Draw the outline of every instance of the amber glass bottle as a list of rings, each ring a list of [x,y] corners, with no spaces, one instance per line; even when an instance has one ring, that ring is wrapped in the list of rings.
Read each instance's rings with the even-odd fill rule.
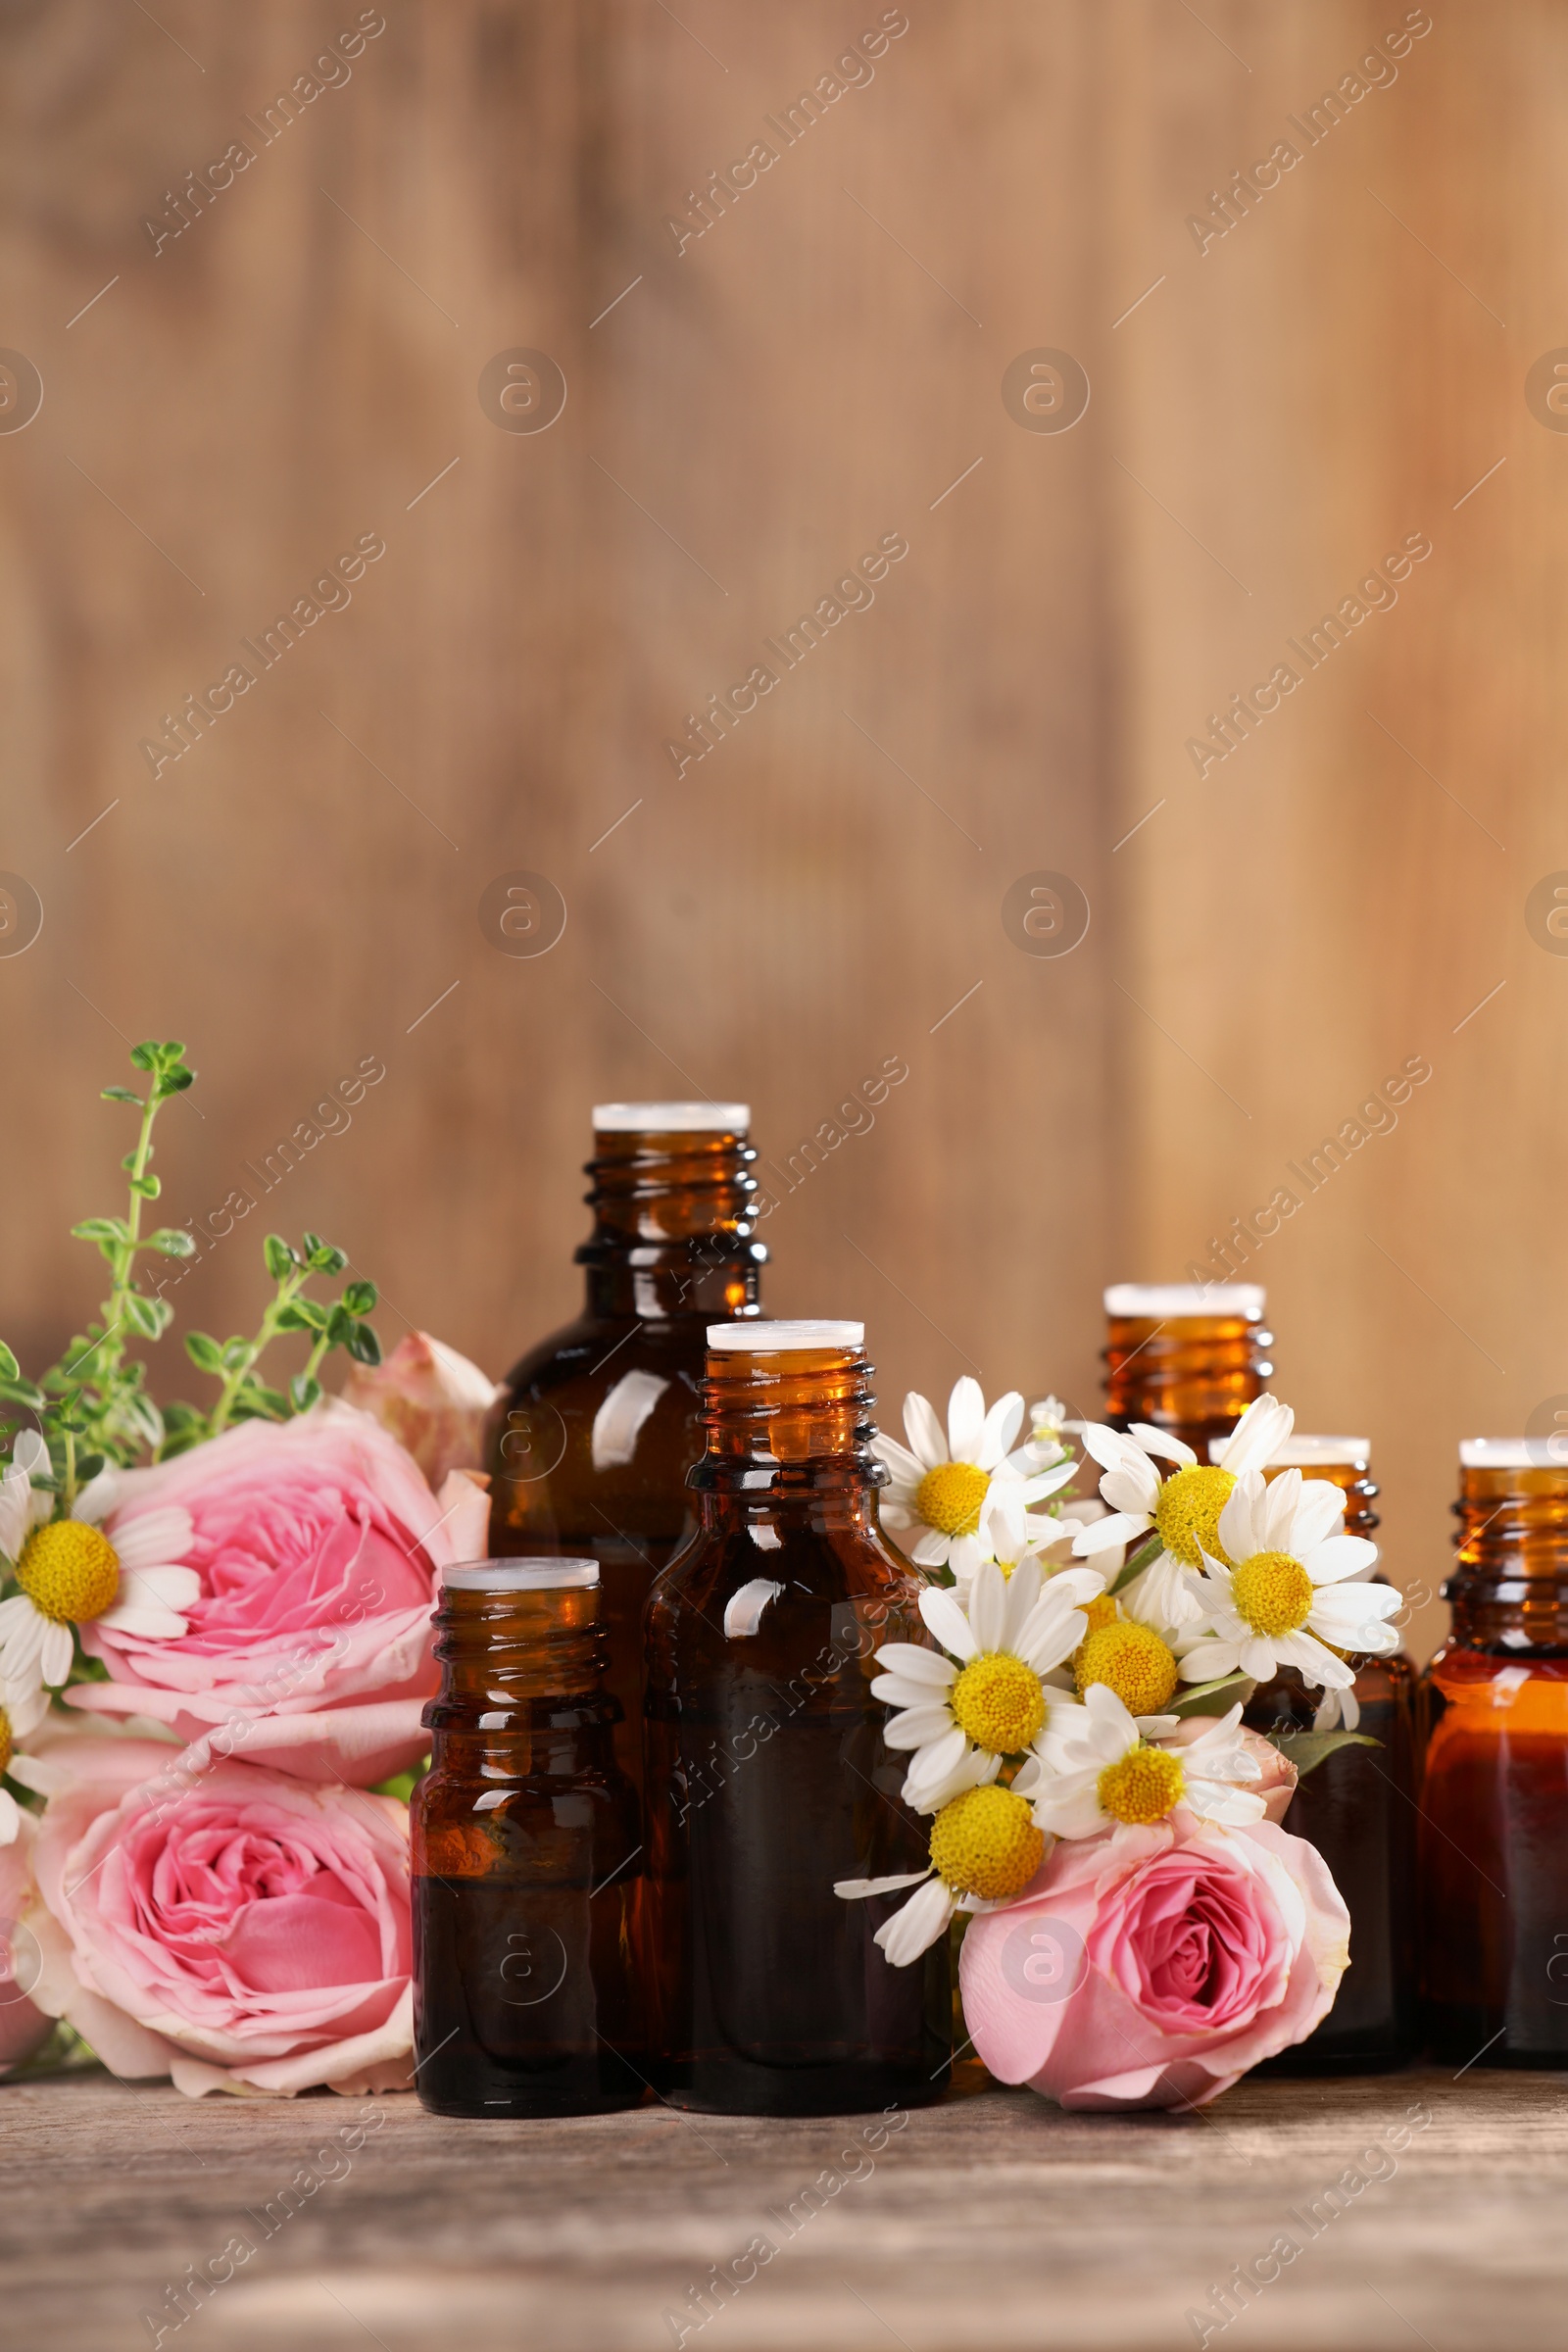
[[[1106,1288],[1106,1420],[1120,1430],[1136,1422],[1148,1423],[1184,1442],[1205,1462],[1209,1442],[1228,1433],[1247,1405],[1260,1394],[1274,1367],[1267,1355],[1273,1337],[1262,1325],[1265,1291],[1255,1284],[1145,1285],[1123,1283]]]
[[[708,1323],[758,1313],[758,1279],[766,1251],[753,1237],[754,1152],[746,1140],[751,1112],[742,1103],[664,1102],[597,1105],[589,1201],[595,1229],[575,1256],[587,1269],[585,1308],[576,1321],[541,1343],[515,1364],[489,1418],[486,1458],[492,1477],[491,1544],[498,1554],[583,1554],[598,1558],[610,1643],[609,1688],[621,1705],[615,1752],[621,1769],[641,1788],[641,1619],[652,1579],[696,1524],[685,1474],[703,1451],[699,1413]]]
[[[635,1794],[612,1759],[613,1702],[602,1689],[607,1642],[599,1616],[598,1562],[511,1559],[448,1569],[436,1620],[443,1688],[421,1719],[432,1734],[432,1762],[411,1800],[416,2084],[425,2107],[452,2116],[545,2116],[596,2112],[635,2104],[644,2091],[641,2010],[633,1948],[641,1865]]]
[[[649,1880],[650,2078],[673,2104],[712,2112],[780,2115],[861,2111],[933,2099],[949,2080],[952,2038],[947,1942],[906,1969],[891,1966],[871,1936],[904,1896],[846,1902],[833,1893],[835,1880],[921,1871],[929,1861],[925,1828],[901,1800],[902,1762],[883,1745],[887,1710],[871,1694],[875,1649],[886,1641],[929,1642],[917,1610],[918,1582],[879,1535],[875,1491],[887,1476],[870,1451],[872,1398],[859,1323],[760,1323],[711,1331],[704,1418],[709,1449],[690,1476],[702,1518],[698,1534],[656,1584],[648,1610],[646,1704]]]
[[[1352,1656],[1355,1729],[1380,1742],[1377,1748],[1346,1746],[1326,1758],[1301,1779],[1285,1826],[1321,1852],[1351,1913],[1350,1962],[1331,2012],[1308,2038],[1269,2062],[1268,2071],[1292,2074],[1378,2072],[1404,2064],[1418,2043],[1416,1970],[1416,1840],[1418,1773],[1413,1704],[1415,1675],[1411,1661],[1400,1651],[1384,1657]],[[1369,1475],[1370,1442],[1360,1438],[1298,1435],[1286,1442],[1264,1473],[1270,1480],[1288,1466],[1339,1487],[1345,1496],[1345,1533],[1369,1539],[1380,1522],[1372,1505],[1379,1489]],[[1288,1668],[1258,1689],[1244,1712],[1247,1725],[1260,1732],[1309,1731],[1324,1693],[1305,1686],[1296,1668]]]
[[[1444,1594],[1452,1603],[1452,1632],[1421,1676],[1420,1710],[1428,1740],[1420,1836],[1423,2006],[1434,2055],[1460,2065],[1568,2067],[1568,1467],[1560,1466],[1556,1439],[1470,1440],[1462,1444],[1456,1561]]]

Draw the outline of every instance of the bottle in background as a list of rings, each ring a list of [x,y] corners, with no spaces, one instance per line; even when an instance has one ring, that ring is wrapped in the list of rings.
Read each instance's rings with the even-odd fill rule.
[[[1182,1441],[1206,1464],[1209,1442],[1227,1435],[1246,1407],[1261,1393],[1274,1367],[1267,1356],[1273,1336],[1263,1328],[1264,1291],[1258,1284],[1151,1285],[1121,1283],[1104,1290],[1108,1341],[1104,1352],[1107,1424],[1120,1430],[1143,1421]]]
[[[1461,1444],[1456,1564],[1444,1592],[1452,1606],[1452,1632],[1419,1678],[1419,1710],[1427,1737],[1420,1838],[1422,1987],[1425,2021],[1434,2055],[1459,2066],[1568,2067],[1568,1471],[1554,1438],[1472,1439]]]
[[[1387,1656],[1350,1658],[1355,1675],[1351,1706],[1333,1709],[1336,1727],[1358,1731],[1381,1742],[1377,1748],[1345,1747],[1328,1756],[1299,1781],[1285,1827],[1318,1847],[1350,1910],[1350,1964],[1330,2013],[1305,2041],[1280,2054],[1264,2071],[1293,2074],[1376,2072],[1405,2064],[1417,2047],[1416,1938],[1416,1840],[1418,1773],[1413,1713],[1414,1667],[1402,1650]],[[1370,1445],[1366,1439],[1298,1434],[1285,1441],[1263,1473],[1270,1480],[1286,1467],[1338,1486],[1345,1496],[1344,1533],[1369,1539],[1380,1522],[1372,1504],[1379,1491],[1369,1472]],[[1243,1716],[1248,1726],[1262,1733],[1310,1731],[1325,1695],[1289,1666],[1255,1691]],[[1386,1583],[1375,1566],[1368,1575]]]
[[[525,1354],[509,1375],[487,1423],[486,1465],[492,1475],[491,1544],[498,1554],[580,1554],[598,1559],[610,1653],[607,1684],[622,1709],[615,1736],[619,1767],[641,1788],[641,1620],[653,1578],[696,1524],[685,1474],[703,1451],[699,1410],[709,1322],[757,1314],[759,1270],[767,1253],[753,1236],[750,1111],[744,1103],[652,1102],[596,1105],[590,1195],[595,1229],[574,1255],[587,1271],[584,1312]]]
[[[834,1881],[927,1869],[927,1831],[901,1800],[903,1763],[883,1745],[886,1708],[871,1696],[875,1649],[888,1641],[930,1642],[917,1610],[918,1582],[879,1534],[875,1492],[888,1475],[870,1451],[872,1396],[860,1323],[760,1323],[716,1326],[709,1335],[705,1456],[690,1475],[702,1517],[698,1535],[658,1580],[648,1610],[646,1703],[651,2082],[673,2105],[713,2112],[777,2115],[866,2111],[932,2100],[947,2083],[953,2042],[947,1939],[910,1967],[893,1968],[871,1938],[904,1896],[844,1901]]]
[[[636,1796],[612,1759],[614,1704],[602,1688],[606,1653],[597,1561],[506,1559],[447,1569],[436,1617],[443,1689],[422,1715],[433,1736],[431,1766],[411,1799],[416,2088],[431,2111],[460,2117],[551,2116],[598,2112],[636,2104],[644,2089],[640,1992],[632,1953],[641,1867]]]

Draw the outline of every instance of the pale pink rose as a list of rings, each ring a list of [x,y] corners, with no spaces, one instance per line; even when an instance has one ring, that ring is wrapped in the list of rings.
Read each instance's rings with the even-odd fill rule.
[[[163,1465],[119,1474],[116,1499],[103,1524],[111,1541],[147,1514],[184,1515],[191,1532],[167,1556],[198,1573],[201,1592],[181,1608],[185,1632],[164,1640],[99,1623],[82,1631],[85,1649],[105,1662],[112,1681],[73,1686],[68,1703],[91,1712],[143,1716],[167,1723],[182,1740],[209,1736],[213,1755],[239,1754],[318,1779],[369,1785],[416,1761],[427,1745],[418,1721],[423,1701],[437,1689],[430,1625],[435,1585],[444,1566],[485,1554],[489,1499],[466,1473],[453,1472],[437,1497],[404,1448],[370,1416],[333,1399],[283,1425],[250,1421]]]
[[[999,2081],[1029,2085],[1069,2110],[1204,2105],[1258,2062],[1304,2038],[1328,2011],[1348,1957],[1349,1914],[1317,1849],[1267,1821],[1228,1830],[1180,1811],[1174,1820],[1055,1846],[1023,1901],[975,1918],[964,1937],[959,1970],[964,2016],[981,2059]]]
[[[408,2087],[412,2065],[412,1958],[407,1806],[345,1787],[318,1787],[246,1763],[197,1764],[192,1751],[150,1740],[99,1737],[63,1743],[49,1753],[56,1780],[37,1834],[35,1867],[42,1902],[28,1917],[43,1958],[34,1997],[43,2010],[67,2018],[114,2072],[129,2079],[169,2076],[192,2097],[212,2089],[289,2095],[320,2084],[353,2093]]]
[[[342,1392],[344,1400],[373,1414],[416,1459],[433,1489],[439,1487],[452,1469],[477,1469],[482,1463],[482,1433],[485,1416],[501,1390],[477,1366],[455,1349],[423,1332],[403,1336],[388,1358],[376,1367],[352,1364]]]
[[[53,2020],[27,1996],[36,1988],[38,1950],[35,1935],[25,1920],[37,1898],[31,1870],[36,1824],[33,1815],[24,1812],[16,1839],[0,1848],[0,2077],[30,2057],[51,2033]]]
[[[1267,1821],[1282,1825],[1298,1783],[1298,1769],[1267,1737],[1241,1726],[1235,1736],[1239,1744],[1258,1765],[1260,1778],[1245,1783],[1247,1792],[1264,1797]],[[1173,1732],[1161,1736],[1160,1744],[1173,1748],[1188,1745],[1213,1729],[1216,1717],[1202,1714],[1182,1718]]]

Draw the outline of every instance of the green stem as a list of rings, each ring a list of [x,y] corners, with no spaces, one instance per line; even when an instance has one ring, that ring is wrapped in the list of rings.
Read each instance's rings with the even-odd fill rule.
[[[74,1433],[68,1422],[64,1430],[66,1470],[63,1494],[64,1515],[69,1516],[73,1511],[76,1494],[76,1476]]]
[[[261,1325],[239,1363],[224,1374],[222,1387],[209,1423],[208,1436],[216,1436],[225,1429],[246,1378],[278,1332],[278,1319],[283,1309],[291,1303],[308,1278],[308,1269],[285,1275],[264,1314]]]
[[[161,1102],[155,1072],[142,1110],[142,1118],[131,1171],[126,1240],[117,1244],[112,1268],[112,1294],[104,1308],[105,1334],[94,1378],[101,1390],[107,1390],[123,1360],[125,1349],[124,1328],[126,1297],[131,1290],[144,1198],[135,1185],[144,1176],[151,1152],[152,1129]]]
[[[324,1331],[315,1341],[302,1373],[302,1380],[309,1382],[318,1379],[319,1366],[330,1346],[328,1335]]]

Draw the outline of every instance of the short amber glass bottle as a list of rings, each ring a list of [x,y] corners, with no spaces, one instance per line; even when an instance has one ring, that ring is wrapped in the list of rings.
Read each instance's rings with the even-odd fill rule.
[[[1374,2073],[1404,2064],[1414,2053],[1419,2039],[1416,1972],[1416,1841],[1418,1772],[1413,1705],[1415,1673],[1409,1657],[1400,1650],[1386,1656],[1352,1656],[1355,1730],[1380,1742],[1376,1748],[1345,1745],[1301,1778],[1285,1826],[1320,1851],[1350,1911],[1350,1962],[1331,2011],[1312,2034],[1269,2063],[1268,2071],[1287,2074]],[[1296,1435],[1282,1446],[1263,1474],[1270,1480],[1292,1465],[1306,1479],[1329,1481],[1345,1494],[1344,1533],[1370,1539],[1380,1520],[1372,1505],[1379,1490],[1370,1475],[1370,1443],[1362,1438]],[[1256,1690],[1244,1714],[1247,1725],[1262,1733],[1309,1731],[1324,1694],[1290,1666]]]
[[[842,1901],[835,1881],[925,1870],[927,1831],[902,1801],[903,1761],[883,1744],[888,1710],[871,1695],[877,1646],[889,1641],[930,1642],[917,1610],[919,1582],[879,1534],[875,1492],[887,1475],[870,1450],[872,1395],[858,1323],[763,1323],[711,1331],[704,1419],[709,1449],[690,1477],[702,1517],[698,1534],[655,1585],[648,1611],[646,1704],[651,2080],[673,2104],[712,2112],[782,2115],[860,2111],[931,2100],[948,2082],[953,2034],[946,1940],[906,1968],[892,1967],[871,1936],[904,1896]]]
[[[492,1475],[491,1544],[498,1554],[581,1554],[598,1558],[610,1643],[609,1688],[621,1704],[615,1750],[622,1770],[641,1786],[641,1620],[647,1592],[657,1572],[696,1525],[685,1475],[702,1451],[699,1410],[709,1322],[758,1313],[758,1274],[767,1252],[753,1237],[754,1152],[746,1140],[751,1112],[743,1103],[602,1103],[594,1110],[595,1152],[587,1167],[595,1230],[575,1255],[587,1269],[586,1305],[576,1321],[537,1345],[513,1368],[489,1418],[485,1461]]]
[[[612,1758],[614,1704],[603,1688],[606,1648],[596,1561],[510,1559],[447,1569],[436,1619],[443,1688],[421,1718],[432,1734],[432,1762],[411,1800],[416,2085],[427,2108],[456,2117],[548,2116],[597,2112],[635,2104],[643,2093],[641,2006],[633,1952],[641,1865],[636,1796]]]
[[[1470,1440],[1461,1445],[1456,1560],[1444,1592],[1452,1606],[1452,1632],[1421,1676],[1420,1708],[1427,1739],[1420,1842],[1423,2007],[1434,2055],[1459,2064],[1558,2068],[1568,2065],[1568,1467],[1560,1463],[1557,1438]]]
[[[1254,1284],[1147,1285],[1112,1284],[1103,1295],[1107,1319],[1106,1373],[1106,1420],[1120,1430],[1136,1422],[1152,1425],[1187,1444],[1205,1462],[1209,1442],[1227,1434],[1248,1404],[1260,1395],[1273,1367],[1267,1355],[1273,1336],[1263,1328],[1264,1291]]]

